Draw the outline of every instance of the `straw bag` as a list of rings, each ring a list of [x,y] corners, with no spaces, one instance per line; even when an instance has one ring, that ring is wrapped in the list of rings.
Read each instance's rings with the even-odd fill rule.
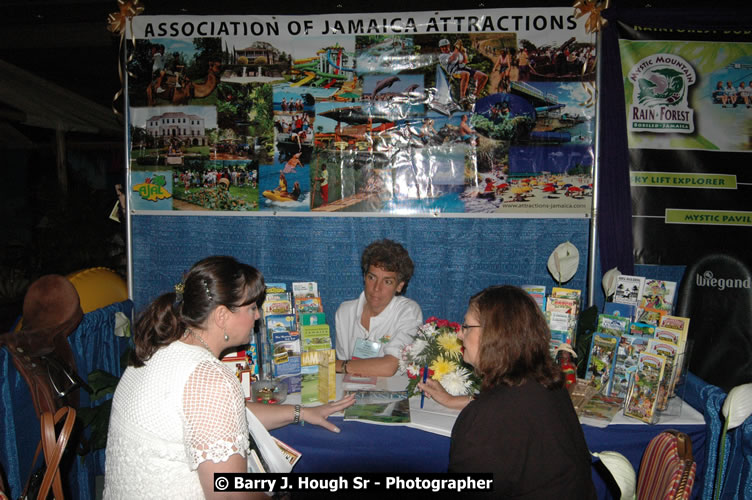
[[[31,500],[46,499],[51,488],[56,499],[60,500],[64,499],[59,465],[68,442],[75,422],[76,410],[71,407],[63,407],[56,412],[54,416],[51,412],[44,412],[41,416],[41,437],[40,442],[36,449],[32,465],[32,472],[19,500]],[[44,464],[39,470],[34,471],[41,448],[44,454]],[[59,434],[56,433],[56,426],[63,418],[65,419]]]

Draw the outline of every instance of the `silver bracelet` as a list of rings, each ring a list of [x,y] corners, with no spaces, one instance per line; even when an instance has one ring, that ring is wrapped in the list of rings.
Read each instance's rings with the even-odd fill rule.
[[[298,404],[294,406],[294,417],[293,422],[294,424],[298,424],[300,423],[301,413],[301,406]]]

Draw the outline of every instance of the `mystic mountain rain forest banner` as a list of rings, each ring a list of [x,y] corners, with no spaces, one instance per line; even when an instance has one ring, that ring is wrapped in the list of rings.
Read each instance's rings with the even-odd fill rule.
[[[635,262],[639,264],[687,265],[708,253],[719,252],[735,254],[752,265],[748,245],[752,216],[749,206],[752,171],[749,164],[752,147],[752,43],[748,42],[751,30],[724,29],[710,19],[707,27],[674,25],[676,23],[629,25],[620,21],[620,49],[624,82],[630,164]]]

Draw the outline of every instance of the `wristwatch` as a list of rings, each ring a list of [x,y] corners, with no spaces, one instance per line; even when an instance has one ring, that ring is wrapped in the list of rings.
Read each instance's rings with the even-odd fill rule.
[[[300,423],[301,413],[301,405],[298,404],[294,406],[294,415],[293,424],[298,424]]]
[[[347,374],[347,365],[349,361],[350,360],[344,360],[342,364],[342,372],[343,374]]]

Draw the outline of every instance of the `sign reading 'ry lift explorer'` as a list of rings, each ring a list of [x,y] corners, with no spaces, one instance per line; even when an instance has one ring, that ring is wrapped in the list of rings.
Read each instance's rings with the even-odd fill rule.
[[[702,174],[648,171],[642,172],[633,171],[630,175],[630,184],[634,187],[674,187],[697,188],[730,189],[737,189],[737,180],[736,175],[718,174]]]
[[[716,225],[752,226],[752,212],[746,211],[695,210],[678,209],[666,209],[665,214],[665,222],[671,224],[693,224]]]

